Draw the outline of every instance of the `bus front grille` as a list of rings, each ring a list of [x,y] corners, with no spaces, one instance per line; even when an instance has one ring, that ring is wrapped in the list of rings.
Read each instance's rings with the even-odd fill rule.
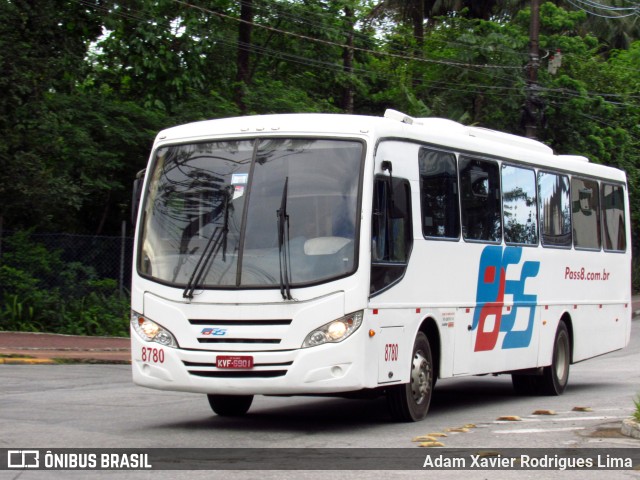
[[[187,367],[200,367],[215,368],[216,366],[215,362],[195,362],[187,361],[183,360],[183,364]],[[260,363],[255,363],[253,367],[286,367],[292,365],[294,361],[288,361],[286,362]]]
[[[286,333],[288,326],[292,323],[292,319],[260,319],[250,318],[241,320],[219,319],[189,319],[189,323],[194,327],[194,332],[197,336],[198,343],[204,345],[220,345],[229,344],[240,345],[244,344],[259,345],[279,345]]]
[[[238,343],[247,344],[245,343],[258,344],[279,344],[281,341],[281,339],[273,339],[251,338],[198,338],[198,342],[204,344]]]
[[[288,370],[240,370],[236,371],[230,370],[216,370],[212,371],[208,370],[189,370],[189,373],[196,376],[212,378],[272,378],[285,376]]]
[[[189,323],[192,325],[209,326],[215,327],[226,326],[283,326],[290,325],[292,321],[291,319],[257,319],[237,320],[215,319],[189,319]]]
[[[201,362],[182,360],[183,364],[187,367],[188,373],[195,376],[211,378],[272,378],[285,376],[287,372],[287,368],[293,364],[293,361],[271,362],[273,361],[259,362],[255,363],[252,369],[223,369],[217,368],[215,362]]]

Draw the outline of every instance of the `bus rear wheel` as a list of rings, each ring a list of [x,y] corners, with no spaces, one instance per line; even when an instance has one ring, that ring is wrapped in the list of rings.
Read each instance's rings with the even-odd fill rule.
[[[406,384],[391,386],[387,391],[387,400],[392,418],[397,421],[409,422],[422,420],[426,417],[431,399],[433,387],[433,365],[430,344],[424,333],[419,332],[415,340],[412,355],[410,381]]]
[[[539,389],[538,385],[538,381],[540,377],[532,375],[516,374],[515,373],[511,375],[512,377],[512,381],[513,387],[515,391],[518,395],[528,396],[529,395],[536,395]]]
[[[569,335],[565,322],[561,321],[558,326],[554,340],[552,359],[552,365],[543,368],[542,375],[512,374],[512,381],[514,389],[519,395],[539,395],[554,396],[561,395],[564,391],[568,383],[571,355]]]
[[[564,322],[560,321],[555,337],[553,349],[552,364],[543,369],[543,374],[539,379],[540,394],[545,395],[554,396],[561,395],[564,391],[568,383],[571,355],[570,341],[568,330]]]
[[[253,395],[218,395],[208,394],[207,397],[212,410],[219,416],[241,416],[247,413],[253,401]]]

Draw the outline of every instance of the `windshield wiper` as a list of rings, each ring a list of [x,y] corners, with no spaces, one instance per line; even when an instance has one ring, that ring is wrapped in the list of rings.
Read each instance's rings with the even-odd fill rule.
[[[195,291],[200,284],[210,264],[217,256],[222,247],[223,253],[223,261],[226,261],[226,254],[229,217],[229,206],[230,192],[223,189],[224,200],[222,212],[223,216],[223,224],[222,228],[216,227],[206,244],[204,249],[183,292],[183,298],[192,299]]]
[[[280,209],[277,210],[278,236],[280,275],[280,292],[284,300],[293,300],[290,289],[289,244],[289,216],[287,212],[288,183],[289,177],[286,177],[282,193]]]

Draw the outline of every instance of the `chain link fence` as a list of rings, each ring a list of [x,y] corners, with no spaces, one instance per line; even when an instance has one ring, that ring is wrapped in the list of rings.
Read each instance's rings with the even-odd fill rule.
[[[69,263],[79,263],[95,270],[96,276],[102,279],[111,279],[117,281],[119,294],[128,294],[131,282],[133,245],[133,238],[125,235],[115,236],[82,235],[63,233],[50,233],[48,234],[34,234],[30,236],[31,240],[44,246],[50,251],[59,251],[62,262]],[[60,285],[50,284],[48,288],[54,288]]]
[[[121,236],[83,235],[64,233],[3,232],[0,237],[0,330],[35,331],[85,335],[107,335],[124,336],[128,335],[129,299],[132,270],[133,237],[127,236],[124,223]]]

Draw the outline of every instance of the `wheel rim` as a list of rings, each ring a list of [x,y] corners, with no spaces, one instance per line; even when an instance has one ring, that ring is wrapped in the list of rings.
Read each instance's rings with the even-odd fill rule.
[[[559,381],[563,381],[565,377],[567,369],[568,350],[568,346],[566,341],[564,337],[560,337],[558,342],[556,354],[556,366],[555,364],[556,376]]]
[[[413,398],[416,404],[420,404],[427,398],[430,386],[430,374],[429,365],[426,359],[420,350],[414,354],[412,366],[411,379],[411,389]]]

